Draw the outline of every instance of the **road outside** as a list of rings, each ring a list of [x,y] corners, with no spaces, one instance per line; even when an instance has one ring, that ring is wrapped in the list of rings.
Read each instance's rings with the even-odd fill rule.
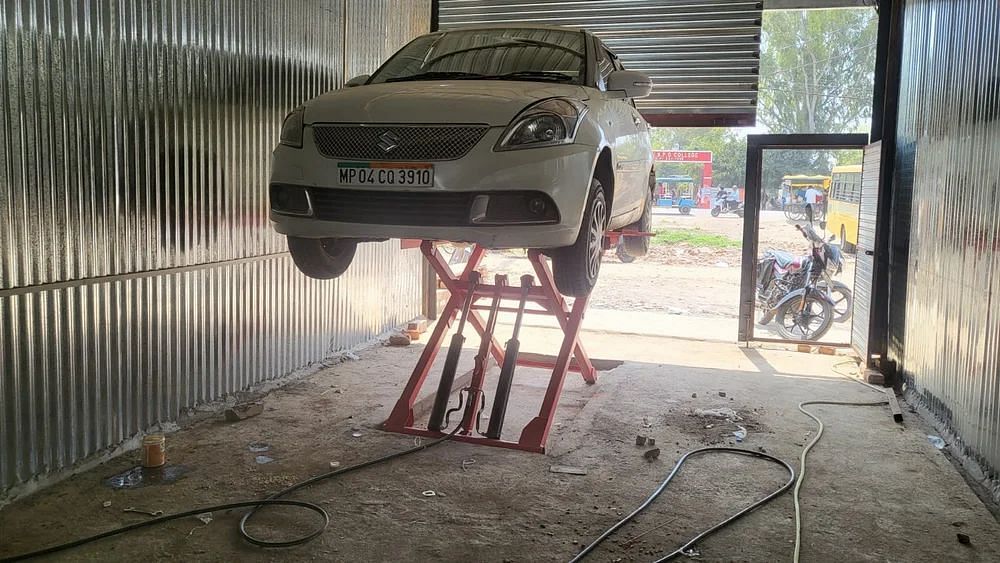
[[[654,216],[654,230],[659,234],[652,241],[650,254],[627,264],[622,263],[610,252],[606,254],[598,284],[592,296],[586,324],[589,328],[610,331],[732,341],[737,339],[737,331],[743,220],[733,215],[712,218],[707,210],[696,209],[689,215],[682,215],[675,210],[658,209]],[[799,255],[808,253],[809,245],[781,211],[763,211],[760,223],[759,248],[784,250]],[[530,268],[522,252],[490,253],[484,263],[487,272],[528,272]],[[822,340],[835,343],[849,343],[851,324],[849,319],[846,323],[836,323]],[[854,276],[854,257],[847,256],[844,272],[835,278],[853,288]],[[759,337],[780,338],[773,325],[755,325],[755,335]]]

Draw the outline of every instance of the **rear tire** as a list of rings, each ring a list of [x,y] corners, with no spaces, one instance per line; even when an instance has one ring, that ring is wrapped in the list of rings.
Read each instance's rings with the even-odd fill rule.
[[[687,206],[683,206],[681,207],[680,208],[680,212],[682,215],[686,215],[690,214],[691,210],[691,208]]]
[[[597,282],[603,250],[603,241],[608,219],[608,208],[601,182],[594,178],[592,182],[578,238],[572,246],[556,249],[551,254],[553,275],[556,287],[564,295],[574,297],[584,297],[592,291]]]
[[[841,244],[843,252],[850,254],[856,253],[856,245],[849,243],[846,238],[846,230],[844,225],[842,225],[840,231]]]
[[[841,323],[845,322],[851,318],[853,307],[853,294],[846,284],[834,280],[833,285],[830,289],[830,297],[833,301],[834,322]],[[825,292],[827,290],[825,282],[822,281],[817,284],[817,289]]]
[[[649,237],[643,236],[641,237],[623,237],[621,248],[629,255],[633,258],[642,257],[648,254],[650,243]],[[641,218],[630,226],[629,224],[629,228],[642,232],[651,232],[652,228],[652,211],[654,203],[652,190],[650,191]]]
[[[717,217],[719,216],[721,212],[721,208],[718,206],[716,206],[711,209],[711,216],[713,217]]]
[[[626,264],[631,263],[635,261],[636,257],[631,255],[624,245],[619,245],[616,251],[616,256],[621,262]]]
[[[358,243],[354,240],[333,238],[319,239],[302,238],[289,236],[287,240],[288,248],[294,262],[299,270],[306,275],[315,279],[332,279],[338,277],[344,273],[353,261]]]

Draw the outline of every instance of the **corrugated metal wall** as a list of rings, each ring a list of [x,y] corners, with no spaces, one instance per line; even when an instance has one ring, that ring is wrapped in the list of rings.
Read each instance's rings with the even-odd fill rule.
[[[342,84],[346,76],[371,71],[402,44],[430,27],[430,1],[166,0],[144,1],[13,0],[0,3],[0,68],[5,86],[0,92],[0,496],[13,486],[74,463],[117,444],[155,424],[176,419],[183,410],[289,372],[361,342],[420,313],[420,253],[398,250],[398,244],[363,245],[349,273],[335,282],[316,282],[298,273],[267,220],[268,161],[283,115],[302,101]]]
[[[880,141],[866,146],[864,150],[863,160],[861,194],[859,210],[859,221],[856,250],[856,259],[852,316],[851,343],[853,348],[862,359],[870,358],[869,350],[870,314],[872,306],[872,286],[874,271],[874,260],[875,238],[879,192],[880,164],[882,145]]]
[[[752,0],[440,0],[439,25],[441,29],[473,25],[503,25],[522,24],[570,26],[590,30],[600,37],[621,59],[626,68],[648,73],[653,78],[654,88],[650,96],[635,102],[649,122],[657,126],[753,126],[756,116],[762,2]]]
[[[898,135],[898,148],[893,186],[896,210],[910,213],[898,216],[893,236],[906,235],[909,247],[907,271],[895,278],[905,281],[905,292],[894,291],[893,299],[905,299],[905,318],[892,317],[900,365],[909,384],[924,398],[933,411],[954,429],[967,453],[978,460],[997,480],[1000,463],[1000,219],[1000,16],[1000,5],[995,2],[954,2],[910,0],[906,2]]]

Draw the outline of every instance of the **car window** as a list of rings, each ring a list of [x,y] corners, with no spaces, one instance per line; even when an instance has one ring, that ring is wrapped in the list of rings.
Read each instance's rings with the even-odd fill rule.
[[[604,50],[606,54],[611,61],[615,70],[624,70],[624,68],[617,56],[609,50],[605,48]]]
[[[557,29],[498,28],[443,32],[422,36],[411,42],[398,52],[372,76],[368,84],[409,80],[464,79],[502,79],[544,81],[582,84],[586,69],[585,38],[583,32]]]
[[[601,45],[599,45],[597,51],[597,87],[602,90],[606,90],[607,81],[606,80],[610,73],[614,71],[614,65],[606,49]]]

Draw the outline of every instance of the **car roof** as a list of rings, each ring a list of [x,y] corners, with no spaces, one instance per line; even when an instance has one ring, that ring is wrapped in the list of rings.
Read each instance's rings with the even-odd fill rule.
[[[581,32],[592,36],[592,33],[585,29],[566,26],[543,25],[535,24],[518,24],[514,25],[484,24],[485,25],[465,26],[434,31],[431,34],[443,33],[461,31],[498,29],[531,29],[558,31]]]

